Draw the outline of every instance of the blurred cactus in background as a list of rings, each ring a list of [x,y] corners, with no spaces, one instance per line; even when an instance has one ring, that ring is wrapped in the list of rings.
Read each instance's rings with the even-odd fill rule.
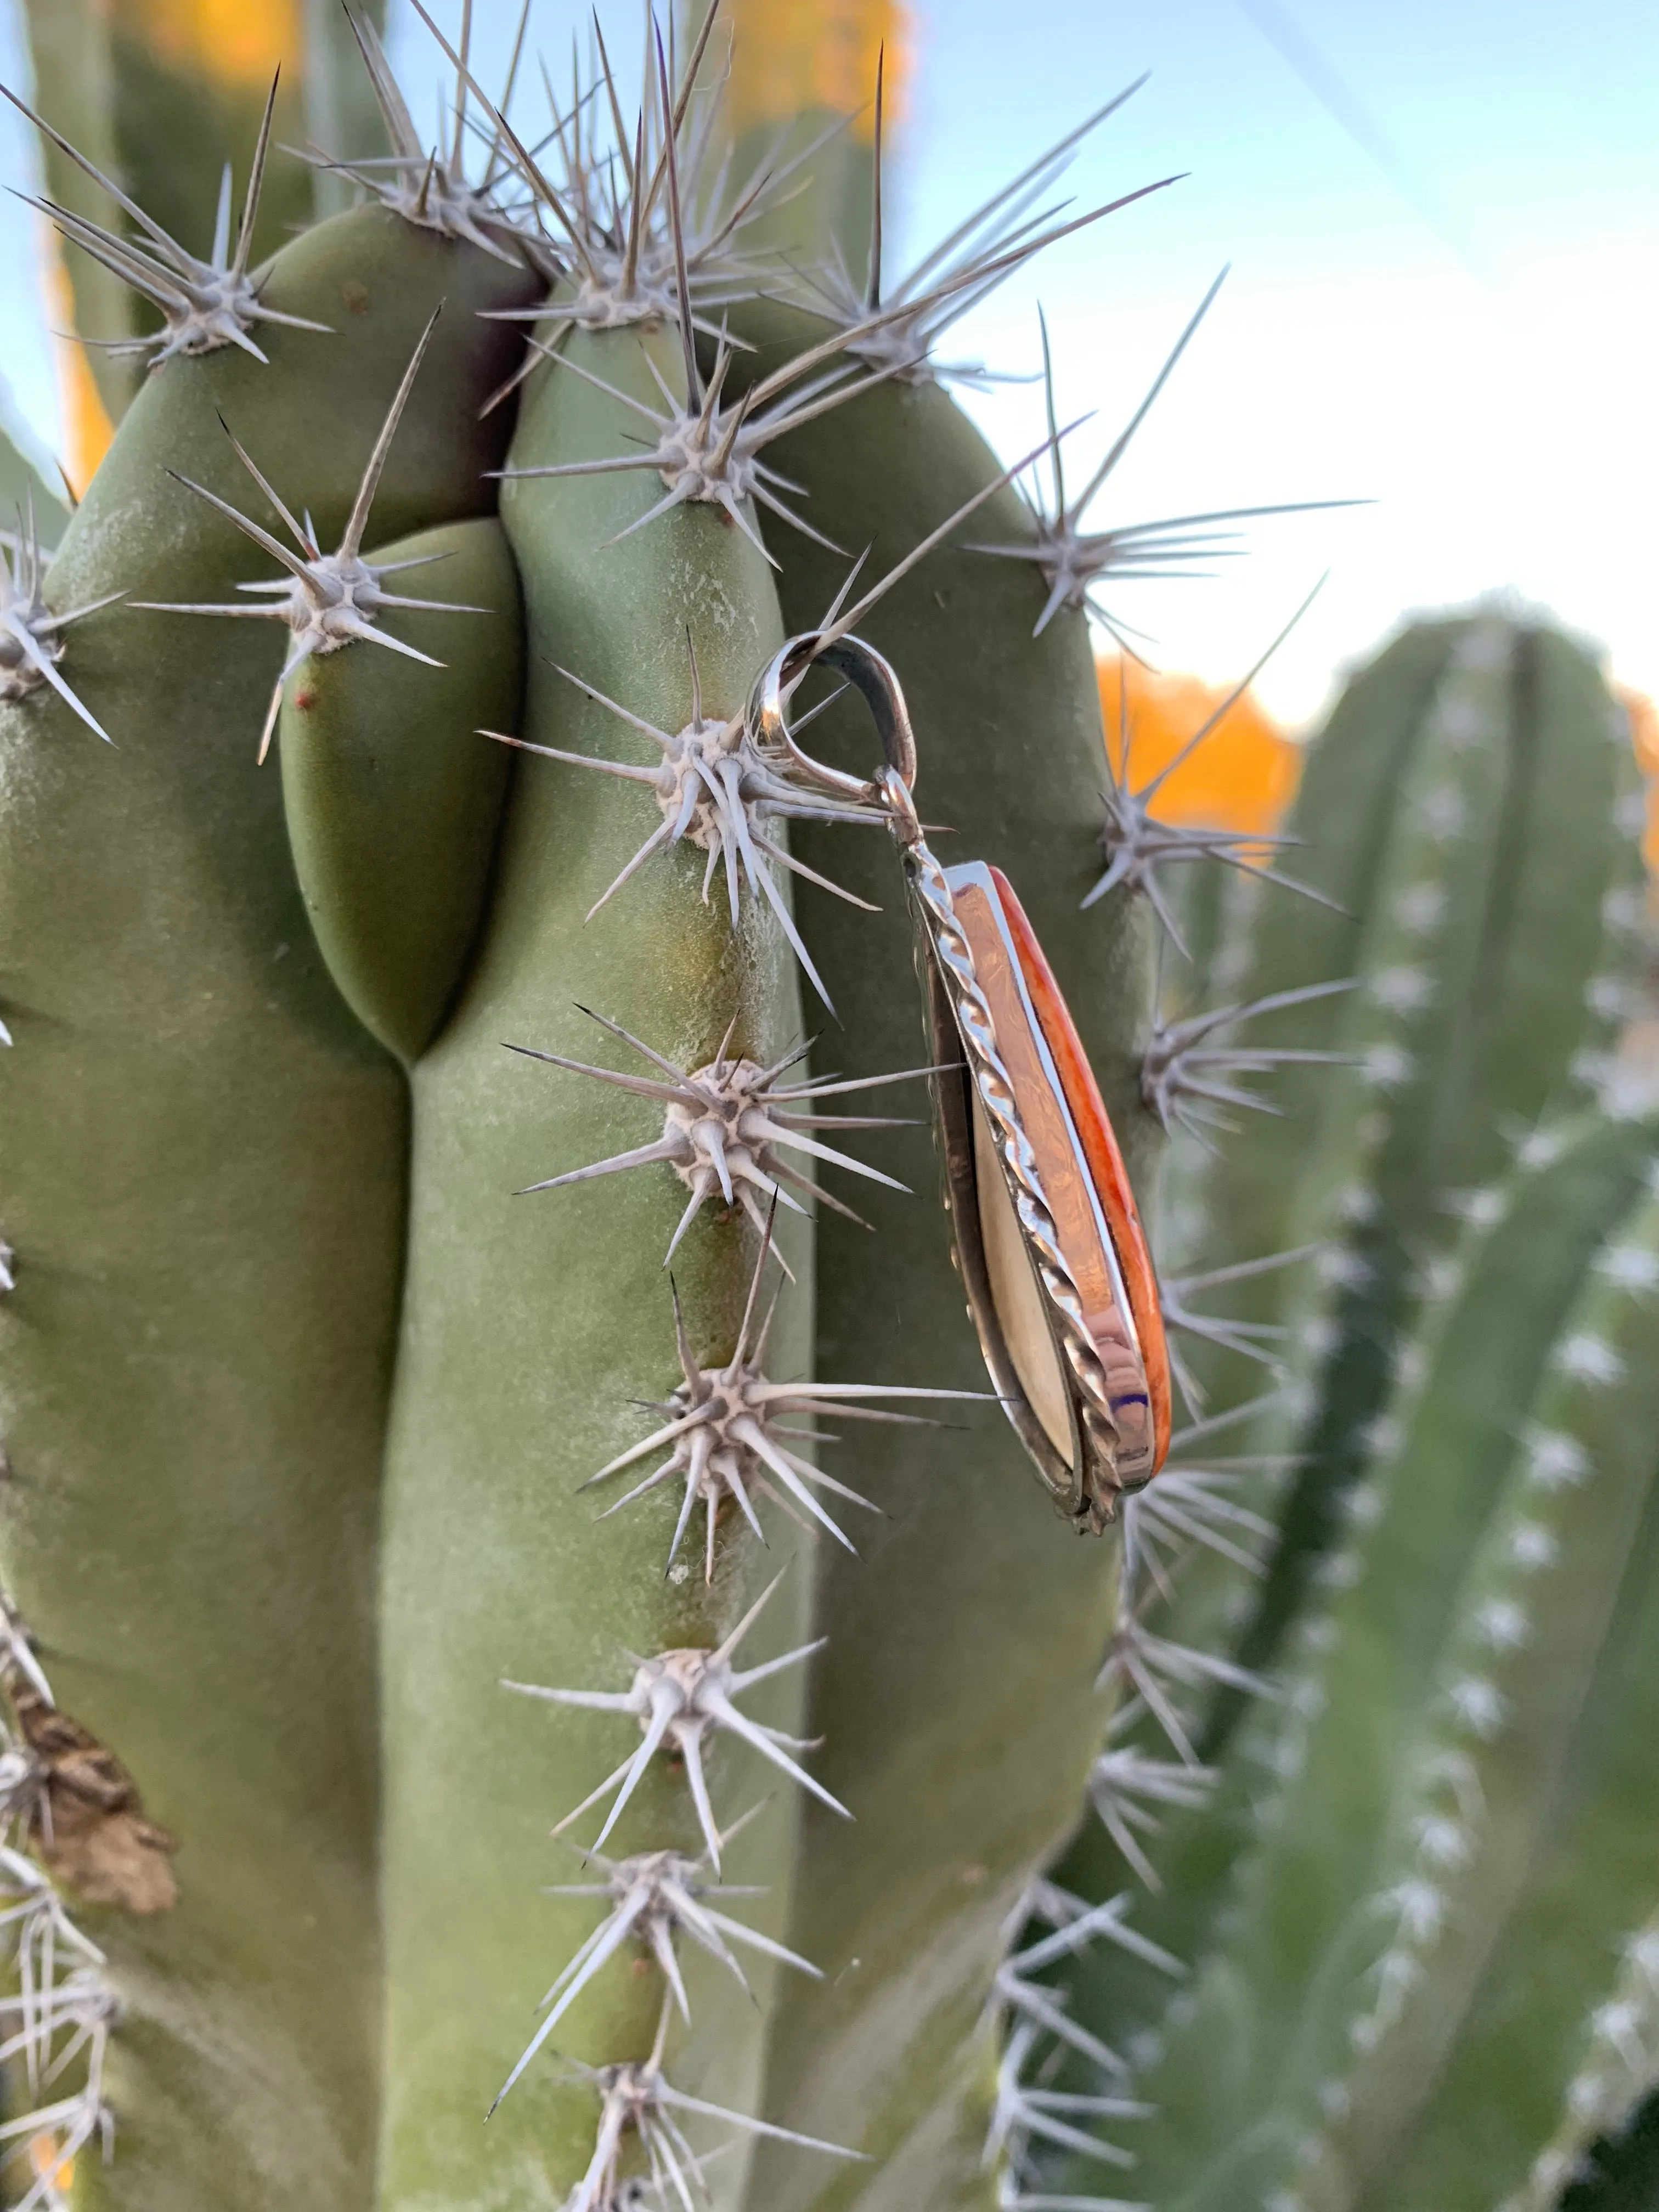
[[[1072,1982],[1075,2013],[1133,2051],[1138,2089],[1160,2112],[1137,2139],[1146,2196],[1159,2205],[1549,2205],[1590,2141],[1627,2119],[1650,2081],[1654,1808],[1641,1798],[1651,1668],[1639,1644],[1656,1584],[1642,1532],[1655,1517],[1653,1124],[1617,1055],[1647,958],[1639,789],[1626,718],[1583,650],[1544,624],[1481,612],[1407,630],[1349,684],[1310,754],[1288,828],[1298,873],[1334,902],[1296,924],[1256,889],[1225,930],[1220,996],[1237,1004],[1232,1101],[1188,1090],[1164,1224],[1176,1320],[1194,1303],[1193,1385],[1218,1454],[1210,1481],[1188,1501],[1167,1479],[1130,1509],[1115,1673],[1133,1690],[1093,1784],[1105,1832],[1083,1837],[1059,1878],[1087,1897],[1138,1881],[1152,1889],[1138,1924],[1188,1966],[1177,1986],[1133,1956],[1103,1954]]]
[[[1590,653],[1543,618],[1487,606],[1409,626],[1350,682],[1305,755],[1254,703],[1115,657],[1117,586],[1205,542],[1089,517],[1111,465],[1068,488],[1061,428],[1009,470],[957,405],[951,332],[968,307],[1093,209],[1057,189],[1093,114],[900,274],[881,193],[911,58],[896,8],[744,0],[648,27],[637,87],[596,34],[542,70],[531,26],[506,88],[475,80],[468,6],[428,24],[454,76],[435,136],[396,84],[375,9],[30,2],[45,192],[82,359],[65,407],[74,515],[21,459],[0,626],[0,1905],[14,1966],[0,2008],[0,2199],[15,2208],[234,2212],[1632,2212],[1651,2195],[1658,2057],[1659,1134],[1636,1049],[1652,958],[1632,731]],[[1071,1006],[1152,1224],[1182,1404],[1170,1462],[1099,1542],[1059,1525],[988,1389],[939,1209],[920,1000],[899,867],[871,797],[830,801],[760,736],[750,694],[787,638],[838,623],[892,662],[916,726],[922,812],[1013,878]],[[809,676],[797,726],[849,775],[874,758],[861,703]]]

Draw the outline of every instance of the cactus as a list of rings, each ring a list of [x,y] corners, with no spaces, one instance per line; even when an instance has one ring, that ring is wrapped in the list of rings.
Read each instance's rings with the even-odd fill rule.
[[[754,677],[781,642],[767,453],[830,418],[850,419],[872,378],[831,376],[845,334],[831,329],[738,401],[696,355],[697,284],[729,285],[731,236],[696,228],[709,208],[685,100],[665,78],[647,87],[626,203],[567,241],[578,279],[568,317],[556,292],[516,410],[520,311],[544,302],[550,244],[491,196],[508,164],[552,210],[536,158],[502,126],[470,187],[461,170],[468,70],[451,155],[423,198],[392,184],[255,268],[252,238],[271,126],[267,104],[239,232],[223,225],[212,284],[167,233],[131,248],[67,210],[58,218],[164,307],[151,365],[44,595],[25,548],[15,625],[34,678],[15,702],[9,744],[31,764],[8,809],[7,1009],[17,1039],[6,1224],[21,1253],[9,1302],[6,1436],[15,1470],[6,1569],[18,1606],[13,1705],[33,1760],[61,1723],[122,1786],[94,1832],[92,1874],[20,1784],[18,1840],[102,1919],[85,1936],[97,2031],[80,2038],[68,1980],[15,2048],[26,2079],[9,2137],[32,2160],[14,2195],[471,2201],[524,2187],[606,2205],[636,2194],[636,2155],[693,2185],[682,2118],[760,2137],[809,2170],[946,2124],[971,2174],[983,2120],[971,2107],[998,1928],[1068,1820],[1098,1728],[1088,1684],[1110,1578],[1102,1553],[1073,1557],[1074,1692],[1031,1760],[1046,1793],[961,1841],[973,1886],[933,1867],[907,1910],[931,1919],[951,1984],[890,2024],[890,2054],[929,2023],[890,2111],[852,2110],[843,2087],[835,2134],[755,2111],[794,2001],[776,1974],[817,1966],[789,1938],[803,1862],[799,1795],[838,1821],[854,1807],[804,1764],[805,1714],[823,1704],[824,1548],[855,1506],[909,1507],[885,1469],[845,1482],[822,1430],[934,1437],[916,1422],[984,1395],[962,1322],[950,1373],[813,1376],[814,1222],[847,1203],[817,1179],[840,1162],[839,1098],[909,1079],[920,1034],[904,958],[894,977],[904,1051],[877,1070],[815,1078],[803,1058],[796,969],[822,979],[787,893],[834,881],[789,849],[790,817],[836,812],[775,783],[744,752],[743,709]],[[650,1973],[595,1960],[591,1897],[550,1906],[529,1934],[571,1805],[611,1891],[657,1929]],[[1029,1569],[1006,1595],[1014,1623],[1052,1596],[1053,1535],[1006,1433],[985,1449],[984,1505],[1028,1529]],[[1024,680],[1054,696],[1062,670],[1079,772],[1062,820],[1078,853],[1080,891],[1098,738],[1088,655],[1050,641]],[[110,741],[107,799],[32,692],[61,688]],[[917,393],[974,507],[1003,480],[931,390]],[[935,1678],[940,1741],[963,1715],[1005,1736],[1011,1705],[984,1702],[981,1668]],[[635,453],[642,409],[703,457],[667,499]],[[571,1493],[634,1465],[665,1417],[672,1449],[612,1518]],[[861,1791],[880,1866],[904,1813],[897,1775]],[[358,27],[399,161],[407,120],[370,29]],[[204,1206],[187,1190],[191,1164],[234,1162],[235,1196]],[[1006,636],[1028,629],[1036,609],[983,564]],[[732,1753],[764,1754],[789,1785],[757,1804]],[[591,1005],[628,1065],[596,1067],[573,1000]],[[739,1920],[708,1919],[709,1883],[769,1893]],[[651,1724],[614,1777],[610,1816],[587,1812],[635,1714]],[[893,514],[894,566],[948,518]],[[714,1929],[713,1965],[682,1976],[678,1932]],[[537,1974],[569,1999],[534,2052]],[[65,921],[80,903],[118,925],[96,948]],[[532,1194],[641,1152],[641,1173]],[[434,1824],[471,1802],[480,1816],[442,1853]],[[701,1574],[677,1553],[690,1511],[703,1510]],[[161,1347],[136,1373],[118,1352],[125,1328]],[[849,1742],[855,1778],[874,1780],[884,1746]],[[906,1243],[944,1257],[911,1200]],[[659,733],[656,766],[626,752],[645,726]]]
[[[475,82],[463,9],[443,144],[422,143],[371,22],[347,18],[386,153],[333,140],[317,173],[361,197],[257,261],[276,94],[246,119],[207,263],[171,214],[54,209],[67,239],[159,310],[148,367],[50,568],[26,521],[0,632],[0,987],[10,1024],[2,1171],[5,1610],[0,2182],[13,2203],[332,2211],[1105,2206],[1139,2142],[1142,2177],[1171,2203],[1240,2185],[1352,2202],[1420,2112],[1428,2191],[1437,2172],[1537,2203],[1645,2087],[1642,1579],[1654,1259],[1646,1123],[1596,1115],[1584,884],[1629,892],[1595,678],[1535,629],[1510,712],[1492,623],[1435,635],[1420,689],[1452,659],[1487,719],[1369,749],[1334,733],[1302,802],[1332,850],[1265,861],[1261,827],[1180,826],[1108,750],[1089,634],[1095,597],[1188,525],[1092,532],[1052,406],[1042,488],[994,458],[952,401],[937,348],[963,307],[1059,234],[1112,211],[1041,207],[1083,131],[1026,169],[908,276],[882,264],[882,82],[866,137],[763,144],[713,14],[648,41],[631,119],[601,40],[566,112],[529,134]],[[1079,1541],[1054,1522],[988,1392],[932,1184],[911,927],[860,697],[803,678],[792,726],[857,781],[827,796],[752,701],[787,637],[856,632],[903,684],[920,752],[919,800],[1026,902],[1145,1189],[1167,1127],[1184,1133],[1243,1075],[1323,1075],[1311,1164],[1291,1200],[1242,1143],[1223,1170],[1179,1166],[1211,1229],[1162,1256],[1195,1402],[1121,1540]],[[1394,1444],[1302,1318],[1327,1277],[1249,1241],[1274,1208],[1293,1234],[1364,1175],[1382,1195],[1392,1384],[1434,1449]],[[1410,1081],[1355,1128],[1350,1097],[1402,902],[1438,866],[1421,795],[1457,781],[1474,829]],[[1237,1384],[1285,1316],[1395,1502],[1332,1553],[1338,1483]],[[1257,981],[1154,1018],[1172,878],[1237,872],[1259,891]],[[1249,1784],[1211,1773],[1289,1767],[1277,1705],[1233,1711],[1286,1650],[1333,1684],[1282,1782],[1313,1809],[1243,1835]],[[1437,1952],[1411,1899],[1437,1757],[1468,1714],[1480,1804],[1449,1865]],[[1472,1216],[1455,1286],[1414,1274],[1441,1194],[1492,1183],[1498,1118],[1531,1130],[1513,1185]],[[1275,1938],[1313,1853],[1334,1965],[1304,2033],[1297,1956]],[[1411,1551],[1414,1498],[1443,1536],[1433,1577],[1386,1573],[1344,1594],[1330,1561]],[[105,137],[79,147],[43,66],[40,119],[62,167],[106,190]],[[795,197],[820,236],[861,206],[863,242],[802,269],[781,252]],[[1209,2050],[1247,2000],[1263,2087],[1230,2080]],[[1363,1937],[1413,1957],[1396,2018],[1374,2003]],[[1202,1649],[1270,1543],[1277,1563],[1255,1618]],[[1548,2045],[1516,2025],[1514,1990],[1547,1957]],[[1386,1818],[1357,1834],[1353,1744],[1388,1735],[1364,1781]],[[1462,993],[1495,1012],[1484,1057],[1455,1051]],[[1394,1352],[1432,1305],[1438,1349],[1397,1376]],[[1115,1854],[1163,1893],[1130,1914]],[[1385,1708],[1366,1674],[1382,1634],[1395,1685]],[[1525,2075],[1528,2095],[1492,2112],[1490,2084]]]
[[[1218,1457],[1195,1491],[1179,1471],[1130,1510],[1116,1673],[1141,1689],[1092,1785],[1104,1829],[1082,1836],[1058,1878],[1085,1898],[1146,1884],[1139,1927],[1193,1969],[1179,1989],[1145,1959],[1103,1948],[1066,1978],[1075,2015],[1136,2053],[1135,2093],[1157,2107],[1135,2185],[1160,2205],[1552,2205],[1599,2130],[1617,2130],[1647,2088],[1642,1978],[1654,1880],[1637,1778],[1620,1747],[1644,1740],[1636,1638],[1652,1577],[1635,1537],[1655,1468],[1640,1395],[1651,1364],[1651,1121],[1629,1118],[1606,1048],[1642,959],[1638,817],[1621,723],[1587,658],[1559,634],[1481,616],[1408,633],[1354,681],[1314,749],[1291,823],[1298,867],[1348,909],[1305,911],[1296,939],[1264,899],[1243,981],[1261,1013],[1230,1052],[1258,1099],[1282,1107],[1182,1172],[1188,1245],[1216,1255],[1209,1287],[1232,1307],[1195,1346]],[[1171,1106],[1205,1106],[1174,1032],[1158,1067]],[[1336,798],[1389,750],[1414,756],[1361,811]],[[1507,752],[1548,805],[1500,799],[1491,774]],[[1598,1556],[1587,1491],[1603,1473],[1618,1534]],[[1500,929],[1470,896],[1482,879],[1511,887]],[[1402,930],[1435,988],[1401,991]],[[1534,1551],[1585,1581],[1528,1583]],[[1262,1358],[1289,1370],[1289,1389],[1263,1403]],[[1494,674],[1511,678],[1508,717],[1480,697]],[[1279,1237],[1284,1266],[1232,1256]]]

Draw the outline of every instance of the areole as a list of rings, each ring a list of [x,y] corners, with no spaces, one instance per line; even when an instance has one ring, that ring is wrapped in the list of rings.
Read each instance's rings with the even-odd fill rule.
[[[1117,1498],[1145,1486],[1164,1460],[1171,1427],[1169,1366],[1156,1282],[1121,1151],[1063,996],[1010,883],[983,861],[942,868],[927,844],[913,801],[917,753],[901,686],[890,664],[858,637],[830,634],[791,639],[757,680],[748,709],[751,737],[792,775],[841,797],[879,804],[901,850],[912,902],[932,1039],[936,1109],[960,1272],[987,1365],[1010,1419],[1058,1508],[1083,1533],[1099,1533],[1113,1520]],[[883,744],[884,764],[866,783],[803,752],[787,726],[786,702],[809,668],[834,666],[866,700]]]

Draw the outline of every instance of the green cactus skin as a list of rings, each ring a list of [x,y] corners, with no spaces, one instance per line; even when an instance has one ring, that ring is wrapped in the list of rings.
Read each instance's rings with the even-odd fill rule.
[[[516,732],[524,684],[522,620],[516,568],[497,520],[480,517],[427,531],[368,556],[371,564],[430,559],[416,587],[486,612],[390,615],[382,624],[389,635],[446,662],[439,670],[384,653],[349,648],[304,662],[287,683],[277,742],[289,836],[311,926],[340,994],[371,1034],[407,1063],[420,1056],[453,1000],[481,925],[512,763],[507,749],[476,735],[480,727]]]
[[[4,1570],[65,1707],[118,1753],[154,1817],[179,1838],[178,1910],[148,1919],[93,1915],[126,2009],[110,2087],[124,2123],[118,2165],[85,2185],[114,2202],[179,2207],[361,2206],[373,2157],[377,1993],[374,1517],[401,1262],[405,1109],[397,1070],[345,1013],[313,950],[287,850],[277,777],[252,769],[260,720],[281,652],[271,627],[112,611],[77,628],[65,671],[117,740],[106,749],[43,691],[3,711],[0,941],[13,1050],[3,1054],[5,1237],[19,1255],[17,1290],[3,1304]],[[226,596],[251,570],[241,535],[164,472],[177,459],[237,501],[247,485],[216,418],[221,411],[330,530],[339,529],[386,405],[432,307],[450,301],[385,477],[376,515],[391,534],[478,509],[502,430],[472,422],[507,347],[471,310],[523,295],[513,270],[370,211],[340,217],[287,248],[269,275],[275,304],[349,325],[351,340],[273,330],[270,368],[227,352],[170,363],[147,383],[70,530],[48,586],[59,605],[123,587],[136,597]]]
[[[765,2109],[783,2123],[876,2152],[874,2176],[829,2169],[763,2146],[754,2202],[775,2208],[982,2206],[992,2182],[979,2168],[989,2054],[981,2020],[1008,1911],[1077,1818],[1081,1779],[1103,1728],[1107,1706],[1091,1686],[1112,1614],[1109,1547],[1066,1540],[1006,1425],[988,1413],[947,1439],[913,1430],[876,1431],[860,1440],[860,1479],[892,1515],[858,1560],[822,1559],[820,1611],[836,1632],[813,1668],[810,1732],[828,1737],[819,1773],[860,1814],[856,1831],[807,1806],[791,1945],[823,1961],[861,1961],[831,1987],[796,1988],[775,2036]],[[923,817],[951,825],[950,849],[1007,869],[1066,989],[1135,1174],[1145,1181],[1156,1133],[1134,1085],[1150,994],[1144,915],[1127,902],[1078,912],[1096,875],[1103,743],[1097,683],[1082,620],[1065,616],[1033,641],[1043,594],[1036,576],[945,544],[860,624],[901,672],[917,735]],[[878,1239],[833,1215],[818,1223],[817,1375],[982,1389],[982,1370],[934,1202],[939,1176],[927,1128],[890,1138],[875,1157],[918,1194],[856,1194]],[[808,492],[800,511],[837,544],[872,549],[865,574],[877,578],[1001,471],[945,392],[926,384],[881,386],[779,443],[777,465]],[[841,1018],[821,1036],[817,1060],[854,1075],[916,1062],[925,1047],[899,862],[884,836],[798,824],[793,846],[806,862],[884,909],[872,917],[805,887],[797,913]],[[844,562],[776,532],[786,627],[814,627],[845,577]],[[733,327],[761,346],[759,366],[816,337],[818,326],[775,307],[744,306]],[[813,727],[824,757],[868,771],[872,733],[849,702]],[[1004,490],[963,534],[1009,538],[1030,532],[1021,502]],[[1014,1655],[1042,1653],[1036,1677]]]
[[[735,1048],[767,1061],[801,1037],[793,965],[775,921],[745,896],[741,932],[700,897],[703,854],[684,846],[654,858],[584,927],[583,915],[658,819],[648,790],[552,762],[526,760],[511,796],[486,941],[453,1019],[416,1069],[409,1280],[385,1505],[386,2084],[380,2203],[406,2212],[559,2203],[592,2154],[596,2100],[547,2054],[478,2134],[483,2116],[535,2027],[538,1998],[596,1919],[590,1906],[538,1899],[538,1887],[581,1877],[547,1831],[639,1742],[631,1721],[540,1707],[502,1692],[500,1678],[599,1690],[626,1687],[633,1653],[718,1643],[796,1548],[791,1524],[771,1514],[768,1552],[738,1522],[723,1536],[713,1588],[663,1578],[678,1495],[661,1492],[596,1526],[605,1498],[575,1488],[650,1425],[637,1408],[678,1380],[665,1254],[688,1194],[665,1164],[598,1184],[514,1198],[520,1187],[657,1137],[662,1109],[501,1049],[516,1042],[620,1065],[629,1057],[577,1010],[590,1006],[690,1067],[711,1059],[736,1015]],[[680,508],[612,543],[659,493],[635,476],[507,482],[502,516],[524,580],[532,659],[526,737],[602,758],[643,757],[651,749],[550,666],[552,661],[670,731],[690,720],[690,628],[707,713],[733,714],[782,635],[768,568],[744,536],[708,507]],[[767,1799],[733,1860],[737,1879],[770,1884],[751,1919],[778,1933],[787,1915],[799,1792],[729,1744],[713,1752],[710,1789],[722,1824]],[[696,1350],[730,1352],[757,1254],[751,1230],[705,1212],[678,1249],[673,1267]],[[755,2110],[769,1990],[752,2007],[730,1983],[695,1985],[696,2051],[675,2085],[743,2112]],[[563,369],[546,368],[528,387],[514,466],[611,454],[632,419],[617,403]],[[646,2055],[664,1990],[660,1973],[618,1960],[571,2012],[556,2049],[596,2064]],[[682,374],[675,336],[623,331],[568,338],[570,357],[624,392],[653,394],[647,357],[671,382]],[[617,1832],[620,1849],[701,1848],[684,1781],[659,1759]],[[808,1223],[784,1215],[778,1234],[799,1284],[782,1297],[768,1357],[772,1372],[810,1370],[811,1243]],[[813,1598],[811,1546],[790,1570],[745,1652],[757,1660],[800,1644]],[[799,1668],[753,1702],[763,1718],[800,1735]],[[721,2190],[738,2189],[743,2162],[723,2160]]]
[[[1227,982],[1224,997],[1250,997],[1356,975],[1361,963],[1364,924],[1374,910],[1405,775],[1455,641],[1454,624],[1414,624],[1346,687],[1321,734],[1310,742],[1286,831],[1298,841],[1285,869],[1331,902],[1328,906],[1260,893],[1245,923],[1252,955],[1247,976]],[[1217,1262],[1288,1249],[1294,1241],[1292,1217],[1308,1157],[1310,1130],[1331,1113],[1330,1078],[1324,1067],[1292,1066],[1279,1073],[1271,1094],[1284,1115],[1249,1125],[1249,1172],[1236,1164],[1241,1146],[1227,1147],[1224,1212],[1213,1225],[1206,1249]],[[1264,1043],[1327,1049],[1340,1048],[1346,1011],[1341,1000],[1331,997],[1259,1021],[1250,1033]]]
[[[1170,2207],[1237,2205],[1285,2188],[1312,2208],[1365,2203],[1401,2157],[1372,2140],[1345,2180],[1290,2171],[1298,2145],[1319,2134],[1319,2096],[1351,2095],[1355,2111],[1386,2106],[1388,2070],[1375,2051],[1350,2051],[1352,2023],[1371,2007],[1376,1961],[1389,1949],[1389,1898],[1404,1899],[1428,1832],[1413,1825],[1448,1811],[1425,1794],[1445,1743],[1444,1703],[1468,1638],[1494,1633],[1486,1583],[1517,1512],[1538,1513],[1548,1461],[1522,1439],[1561,1426],[1552,1364],[1599,1325],[1611,1254],[1646,1248],[1652,1126],[1593,1121],[1548,1164],[1521,1174],[1498,1223],[1477,1240],[1431,1345],[1425,1376],[1407,1395],[1398,1447],[1355,1499],[1346,1548],[1333,1556],[1328,1613],[1309,1617],[1281,1705],[1259,1714],[1234,1756],[1252,1764],[1258,1836],[1191,1999],[1170,2015],[1162,2060],[1142,2086],[1164,2109],[1147,2135],[1143,2185]],[[1486,1944],[1516,1899],[1476,1828],[1471,1866],[1435,1876],[1454,1892],[1449,1923],[1491,1911]],[[1610,1566],[1576,1606],[1562,1600],[1593,1660],[1620,1577]],[[1618,1953],[1599,1940],[1577,1954],[1582,1990],[1611,1979]],[[1522,1794],[1503,1832],[1531,1834],[1549,1793]],[[1622,1735],[1615,1698],[1585,1705],[1586,1757],[1603,1722]],[[1562,1574],[1594,1571],[1597,1552],[1564,1529]],[[1546,1728],[1551,1703],[1535,1685],[1514,1710]],[[1497,2201],[1525,2172],[1514,2172],[1453,2201]],[[1553,1616],[1526,1646],[1527,1656],[1569,1629]],[[1443,1983],[1437,1999],[1447,2020],[1461,2020],[1467,1992],[1455,2002]],[[1632,1904],[1608,1889],[1600,1901],[1615,1918]],[[1609,1406],[1642,1395],[1629,1345],[1630,1387]],[[1454,2124],[1479,2138],[1465,2098]],[[1538,2123],[1528,2152],[1541,2148],[1553,2112]],[[1498,1789],[1480,1785],[1496,1829]],[[1170,1941],[1155,1902],[1146,1929]]]
[[[31,502],[40,541],[46,549],[57,545],[67,520],[61,485],[47,486],[25,447],[30,442],[16,425],[3,380],[0,380],[0,516],[6,518],[2,527],[8,535],[15,535],[20,520],[26,524]]]

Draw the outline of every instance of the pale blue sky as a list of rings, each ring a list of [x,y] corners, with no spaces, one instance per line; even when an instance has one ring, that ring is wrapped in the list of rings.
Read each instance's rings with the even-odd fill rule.
[[[1325,567],[1331,583],[1263,684],[1269,703],[1294,718],[1315,713],[1340,663],[1368,650],[1402,611],[1504,589],[1546,605],[1608,646],[1616,672],[1659,689],[1659,434],[1653,397],[1659,323],[1659,9],[1644,0],[914,0],[914,102],[895,197],[895,262],[924,246],[1110,91],[1150,68],[1152,81],[1082,152],[1066,189],[1100,198],[1176,169],[1188,180],[1057,249],[963,326],[957,350],[1017,371],[1036,362],[1036,302],[1048,311],[1063,410],[1097,412],[1075,441],[1079,465],[1111,435],[1224,260],[1234,274],[1099,510],[1102,521],[1298,496],[1371,495],[1373,508],[1256,526],[1250,557],[1218,581],[1141,586],[1119,605],[1158,639],[1161,661],[1218,677],[1244,666]],[[0,222],[0,284],[9,304],[0,356],[18,401],[47,440],[55,434],[26,217]],[[1009,457],[1036,439],[1036,392],[1015,385],[969,404]],[[510,34],[518,0],[477,0],[483,75]],[[556,52],[586,11],[569,0],[536,0],[538,34]],[[434,82],[436,61],[410,14],[395,41],[407,77]],[[0,74],[18,82],[16,0],[0,0]],[[23,136],[0,118],[0,174],[27,175]],[[639,10],[617,9],[619,46],[637,48]]]

